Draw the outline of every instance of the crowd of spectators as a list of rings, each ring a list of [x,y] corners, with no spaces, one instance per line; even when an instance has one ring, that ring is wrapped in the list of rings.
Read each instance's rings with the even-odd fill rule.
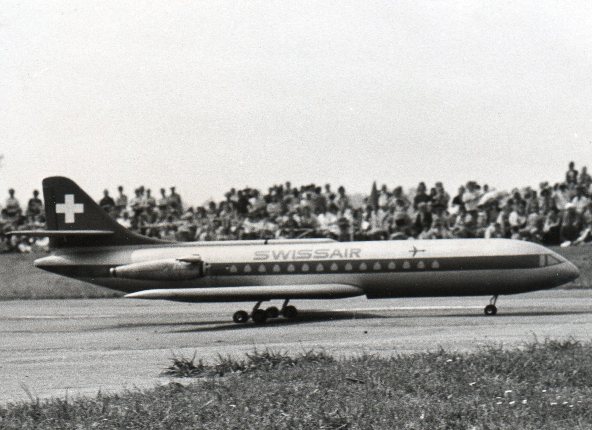
[[[549,245],[570,246],[592,241],[592,178],[583,166],[579,172],[571,161],[563,181],[551,185],[545,181],[537,188],[526,187],[509,191],[498,191],[470,180],[451,196],[440,181],[429,189],[423,181],[413,190],[404,191],[402,187],[374,186],[369,196],[350,196],[342,186],[334,190],[328,183],[322,187],[313,184],[296,187],[289,182],[271,187],[265,192],[251,188],[228,190],[223,200],[196,207],[186,207],[175,188],[161,189],[158,198],[143,186],[134,190],[134,196],[128,199],[121,185],[113,198],[107,189],[98,204],[123,226],[144,235],[168,240],[198,241],[292,238],[331,238],[339,241],[462,238],[508,238],[533,241]],[[45,222],[43,208],[38,191],[34,191],[26,206],[22,208],[12,188],[0,214],[0,251],[16,250],[24,252],[47,247],[47,239],[30,239],[5,235],[7,231],[21,229],[43,229]]]

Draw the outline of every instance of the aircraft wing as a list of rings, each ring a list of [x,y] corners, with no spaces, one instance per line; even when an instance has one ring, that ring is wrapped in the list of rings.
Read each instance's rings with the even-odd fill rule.
[[[152,289],[132,293],[125,296],[127,298],[168,300],[194,302],[221,302],[282,299],[336,299],[364,295],[364,290],[356,286],[344,284],[314,284],[312,285],[293,285],[259,286],[215,287],[186,288],[176,289]]]
[[[116,232],[109,230],[16,230],[5,233],[8,235],[22,236],[35,237],[74,237],[97,236],[107,236],[112,235]]]

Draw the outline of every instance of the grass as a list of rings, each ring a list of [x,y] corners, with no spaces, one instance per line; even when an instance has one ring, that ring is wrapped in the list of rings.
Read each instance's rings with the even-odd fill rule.
[[[51,299],[74,298],[97,298],[118,297],[122,295],[112,290],[50,273],[34,267],[33,263],[36,258],[41,258],[47,254],[26,254],[6,253],[0,255],[0,300],[27,299]]]
[[[590,429],[592,424],[592,345],[567,340],[530,343],[519,349],[507,350],[493,345],[474,353],[457,353],[443,350],[386,358],[372,355],[335,359],[322,352],[307,352],[295,357],[272,351],[256,351],[239,360],[223,356],[210,365],[199,360],[175,357],[167,372],[177,376],[200,376],[188,384],[173,383],[153,390],[128,392],[118,395],[98,395],[93,398],[39,401],[34,399],[0,409],[0,427],[8,429],[39,428],[162,429],[176,428],[239,429],[283,428],[358,429]]]
[[[592,287],[592,245],[589,244],[577,247],[563,248],[555,247],[551,249],[569,260],[577,266],[580,270],[580,276],[576,281],[566,285],[565,288],[579,288],[583,287],[590,288]]]
[[[118,297],[123,295],[115,291],[76,280],[63,277],[40,270],[33,266],[34,259],[44,255],[26,254],[0,254],[0,300],[21,299],[95,298]],[[563,288],[573,288],[592,287],[592,246],[587,246],[568,248],[554,248],[555,251],[566,257],[580,268],[581,274],[579,279]]]
[[[163,373],[164,375],[183,378],[188,377],[219,376],[223,376],[234,373],[244,373],[262,370],[270,370],[279,368],[292,367],[306,363],[328,363],[336,361],[332,356],[323,351],[308,350],[294,357],[290,356],[285,352],[266,349],[262,351],[256,349],[251,353],[247,353],[245,359],[241,360],[237,360],[230,356],[225,356],[219,355],[216,363],[212,365],[206,365],[201,359],[196,362],[195,354],[191,359],[181,356],[174,355],[172,359],[172,363]]]

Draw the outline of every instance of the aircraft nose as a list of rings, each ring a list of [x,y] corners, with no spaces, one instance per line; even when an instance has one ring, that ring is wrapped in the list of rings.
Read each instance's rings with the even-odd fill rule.
[[[576,279],[580,276],[580,272],[578,268],[572,262],[568,261],[567,260],[564,264],[565,268],[565,276],[571,281],[572,281]]]

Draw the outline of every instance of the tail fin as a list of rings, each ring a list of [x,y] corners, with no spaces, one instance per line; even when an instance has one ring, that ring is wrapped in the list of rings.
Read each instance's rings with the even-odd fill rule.
[[[106,212],[75,183],[70,179],[63,177],[50,177],[43,180],[43,189],[46,215],[47,229],[44,235],[50,237],[50,247],[55,248],[101,246],[117,246],[167,243],[160,240],[138,235],[126,229],[109,216]]]

